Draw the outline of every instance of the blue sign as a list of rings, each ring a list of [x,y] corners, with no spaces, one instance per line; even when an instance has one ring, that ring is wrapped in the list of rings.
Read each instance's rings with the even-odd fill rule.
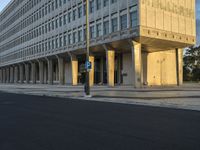
[[[85,65],[85,69],[89,70],[92,69],[92,66],[91,62],[87,61],[86,61]]]

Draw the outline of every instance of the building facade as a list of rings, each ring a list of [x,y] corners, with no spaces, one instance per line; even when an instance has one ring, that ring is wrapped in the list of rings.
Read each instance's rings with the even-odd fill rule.
[[[112,86],[117,84],[132,85],[135,87],[159,85],[181,85],[183,80],[182,76],[183,72],[182,67],[183,48],[189,46],[194,45],[196,41],[195,10],[195,0],[89,0],[89,7],[90,33],[90,60],[92,64],[92,68],[90,72],[90,85],[98,84],[99,85],[105,84]],[[86,50],[85,33],[85,15],[86,9],[85,0],[12,0],[8,6],[1,12],[0,17],[0,82],[5,83],[30,83],[51,84],[56,83],[77,85],[85,82],[85,76],[84,67]]]

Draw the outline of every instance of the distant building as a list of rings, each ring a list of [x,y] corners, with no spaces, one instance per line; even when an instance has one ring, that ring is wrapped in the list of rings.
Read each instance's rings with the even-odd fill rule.
[[[195,0],[103,0],[90,0],[90,4],[89,8],[90,14],[90,39],[91,37],[90,59],[92,66],[90,73],[90,85],[97,84],[107,84],[112,87],[116,84],[131,85],[138,87],[144,85],[176,85],[182,84],[182,76],[183,72],[182,67],[182,49],[187,46],[194,45],[196,41],[195,4]],[[32,83],[51,84],[55,83],[76,85],[80,83],[84,83],[84,67],[86,50],[85,39],[85,0],[13,0],[4,10],[0,15],[0,81],[4,83]]]

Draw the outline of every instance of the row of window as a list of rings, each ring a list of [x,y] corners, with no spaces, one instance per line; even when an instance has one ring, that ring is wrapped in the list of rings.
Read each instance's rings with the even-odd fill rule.
[[[48,23],[41,25],[24,34],[20,37],[8,43],[7,43],[0,47],[1,52],[5,51],[23,43],[31,40],[49,32],[52,31],[65,24],[63,20],[62,22],[62,18],[59,18],[58,16],[58,18],[50,20]],[[112,18],[110,24],[108,19],[102,22],[100,21],[102,20],[98,20],[98,24],[97,22],[95,26],[93,22],[90,27],[90,37],[93,38],[108,34],[112,32],[115,32],[119,30],[123,30],[129,27],[127,21],[127,14],[125,14],[120,16],[120,17],[121,18],[115,17]],[[132,11],[134,12],[130,12],[130,26],[133,27],[137,26],[138,23],[137,18],[137,11]],[[83,39],[83,35],[81,34],[79,34],[78,39],[80,40],[76,41],[73,41],[73,43],[82,41],[79,39]],[[76,29],[72,30],[76,35]],[[81,28],[80,26],[78,30],[82,30],[82,26]],[[118,18],[120,22],[120,24],[118,24],[118,23]],[[67,44],[72,44],[69,40],[69,43]],[[111,24],[111,28],[109,27]],[[70,33],[70,29],[68,32]]]
[[[16,33],[28,26],[32,24],[49,13],[50,13],[56,9],[60,6],[60,7],[64,4],[66,4],[66,0],[54,0],[54,1],[47,3],[25,19],[10,30],[0,37],[0,42],[4,41],[5,40]],[[82,9],[82,4],[80,3],[78,7],[72,10],[69,9],[68,18],[68,23],[72,22],[71,21],[71,20],[75,20],[78,18],[80,18],[85,15],[86,9],[86,5],[84,4]],[[89,6],[90,13],[93,13],[95,9],[95,3],[96,5],[96,10],[98,10],[102,8],[102,2],[104,7],[105,7],[109,5],[109,0],[91,0]],[[112,4],[118,1],[116,0],[111,0],[111,4]],[[32,5],[28,5],[24,8],[28,8],[30,9],[32,8],[27,7]],[[24,10],[26,13],[27,9],[26,9],[21,9]],[[7,23],[6,25],[5,23],[5,27],[8,27]],[[35,4],[34,2],[33,5]],[[14,20],[13,21],[14,23]]]
[[[42,0],[32,0],[30,1],[29,1],[16,12],[15,12],[13,16],[12,16],[8,19],[7,19],[5,23],[3,23],[0,27],[0,31],[1,31],[5,30],[8,26],[12,25],[15,21],[21,17],[35,6]],[[12,11],[13,11],[13,9],[9,10]],[[20,2],[21,4],[22,0]]]
[[[16,52],[11,54],[11,55],[4,57],[5,60],[6,58],[6,61],[18,59],[23,57],[32,56],[36,54],[40,54],[45,52],[49,52],[53,50],[57,50],[68,45],[77,43],[78,42],[84,41],[85,37],[85,29],[83,30],[79,29],[81,30],[66,32],[62,34],[58,35],[57,35],[42,41],[29,46],[21,50],[16,50]],[[96,24],[96,28],[93,26],[90,27],[90,35],[91,37],[95,35],[95,29],[96,31],[96,35],[100,34],[101,30],[101,24]],[[112,22],[112,30],[117,30],[117,23],[116,18],[113,18],[111,22]],[[105,22],[104,23],[104,33],[107,32],[107,29],[105,28],[109,28],[109,22],[107,21]],[[122,18],[126,18],[126,15],[124,15],[120,17]],[[125,20],[123,21],[127,23]],[[133,14],[132,12],[131,14]],[[3,61],[3,57],[2,59]]]

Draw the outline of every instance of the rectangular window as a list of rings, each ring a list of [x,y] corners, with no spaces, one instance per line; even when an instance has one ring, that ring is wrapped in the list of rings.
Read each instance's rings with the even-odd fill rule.
[[[65,47],[67,44],[67,35],[64,35],[63,43]]]
[[[138,25],[138,22],[137,11],[134,11],[130,13],[130,17],[131,25],[132,28]]]
[[[127,28],[127,15],[125,14],[126,15],[122,15],[120,18],[121,22],[120,20],[121,24],[121,28],[122,30]]]
[[[118,1],[116,0],[111,0],[111,2],[112,4]]]
[[[96,27],[96,35],[97,37],[101,36],[102,30],[102,28],[101,23],[98,23]]]
[[[94,26],[91,26],[90,29],[90,38],[94,38],[95,36]]]
[[[96,8],[98,11],[101,7],[101,0],[96,0]]]
[[[66,13],[63,17],[64,26],[67,22],[67,17]]]
[[[103,0],[103,3],[104,7],[108,6],[109,4],[109,0]]]
[[[112,25],[112,32],[116,32],[118,29],[117,18],[113,18],[111,21]]]
[[[76,10],[73,10],[73,22],[76,18]]]
[[[103,26],[104,31],[103,29],[104,32],[104,36],[105,35],[109,34],[109,21],[104,21]]]
[[[54,20],[52,20],[52,24],[51,27],[52,25],[52,30],[54,30]]]
[[[73,34],[73,43],[76,43],[77,41],[77,36],[75,31]]]
[[[63,45],[63,40],[62,35],[59,39],[59,47],[62,47]]]
[[[54,43],[54,39],[52,39],[52,49],[56,48],[55,47]]]
[[[62,16],[60,16],[59,19],[59,25],[61,28],[62,24]]]
[[[58,48],[58,38],[56,38],[55,41],[55,48]]]
[[[89,7],[90,9],[90,13],[93,13],[94,11],[94,0],[91,0],[90,3]]]
[[[81,5],[78,9],[78,18],[81,18],[82,16],[82,7]]]
[[[68,44],[72,44],[71,41],[71,34],[68,34]]]
[[[71,12],[69,12],[68,15],[68,23],[72,22],[71,21]]]
[[[58,28],[58,17],[55,21],[55,27]]]
[[[78,42],[81,42],[82,40],[82,30],[79,30],[78,33]]]

